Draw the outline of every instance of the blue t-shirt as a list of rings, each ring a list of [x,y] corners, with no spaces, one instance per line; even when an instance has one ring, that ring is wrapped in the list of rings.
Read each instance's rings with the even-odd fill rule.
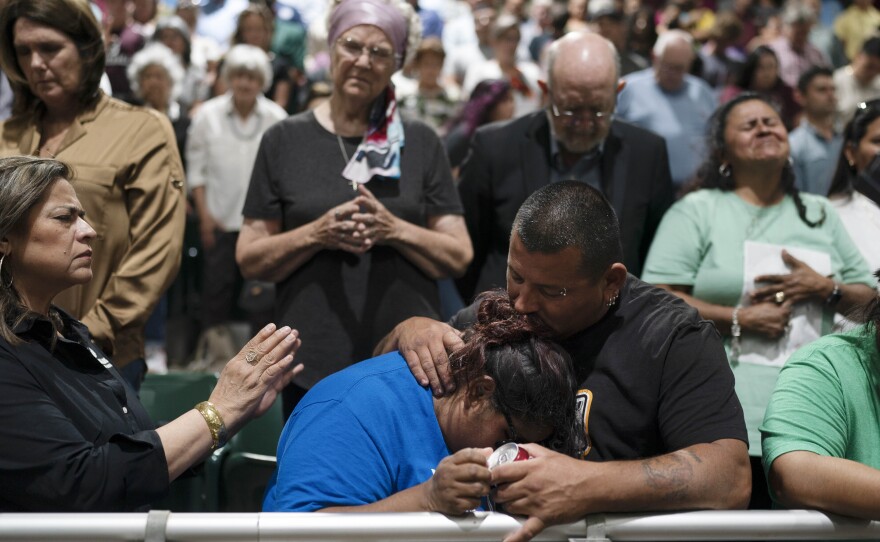
[[[449,453],[435,415],[430,391],[419,386],[401,354],[394,352],[361,362],[327,377],[314,386],[299,403],[283,429],[277,452],[278,467],[267,489],[263,505],[263,511],[312,511],[332,506],[353,506],[373,503],[429,479],[437,465]]]

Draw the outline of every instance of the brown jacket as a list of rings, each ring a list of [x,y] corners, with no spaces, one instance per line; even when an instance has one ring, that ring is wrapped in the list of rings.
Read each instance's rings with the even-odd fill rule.
[[[85,323],[97,342],[119,367],[144,356],[144,326],[159,298],[175,278],[181,259],[185,212],[184,172],[170,122],[158,112],[129,105],[103,95],[96,107],[80,114],[65,137],[55,157],[73,166],[75,176],[71,181],[86,212],[86,220],[96,229],[97,237],[93,242],[93,278],[89,283],[68,289],[55,298],[55,303]],[[0,156],[37,154],[41,138],[35,118],[11,119],[0,125]]]

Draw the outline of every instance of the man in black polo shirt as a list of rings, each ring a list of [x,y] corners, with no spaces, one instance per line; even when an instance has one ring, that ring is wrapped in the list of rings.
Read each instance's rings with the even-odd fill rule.
[[[596,512],[745,508],[749,499],[751,482],[743,415],[721,339],[714,326],[681,300],[628,274],[622,262],[619,229],[613,209],[598,191],[581,182],[561,182],[545,186],[531,195],[517,213],[510,239],[507,274],[507,290],[518,311],[534,315],[550,326],[571,356],[581,384],[578,399],[587,439],[582,462],[531,443],[525,446],[536,461],[507,464],[493,470],[493,483],[498,484],[497,499],[510,512],[530,518],[508,541],[528,540],[548,525],[570,522]],[[446,355],[461,344],[459,332],[475,319],[475,304],[456,314],[448,325],[425,318],[412,318],[398,325],[376,350],[400,349],[417,379],[440,393],[451,392]]]

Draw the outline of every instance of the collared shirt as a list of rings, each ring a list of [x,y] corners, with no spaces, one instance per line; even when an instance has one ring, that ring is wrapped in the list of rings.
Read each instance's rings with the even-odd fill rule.
[[[796,185],[799,190],[819,195],[826,196],[834,173],[843,143],[843,136],[835,130],[830,140],[818,132],[814,126],[804,119],[798,127],[790,133],[789,139],[796,181]]]
[[[551,130],[550,145],[551,158],[550,162],[551,168],[551,182],[557,182],[569,180],[575,180],[586,183],[604,193],[602,183],[601,159],[604,146],[604,140],[591,150],[583,155],[570,168],[565,164],[559,143],[556,137],[551,118],[549,125]]]
[[[656,81],[654,68],[649,68],[624,77],[626,85],[618,96],[617,111],[618,117],[658,134],[666,140],[673,183],[678,186],[690,181],[705,158],[705,134],[709,119],[718,105],[714,92],[702,79],[686,74],[681,88],[672,92],[663,89]]]
[[[47,318],[30,315],[13,330],[25,343],[14,345],[0,338],[0,451],[0,477],[3,481],[3,490],[0,494],[0,511],[134,511],[146,509],[150,503],[162,497],[169,487],[167,464],[163,447],[150,419],[134,393],[88,336],[88,330],[79,322],[61,311],[63,328],[61,337]]]
[[[287,117],[286,111],[273,102],[259,95],[255,107],[247,119],[242,119],[234,109],[231,92],[204,102],[195,116],[189,130],[186,147],[187,172],[190,189],[204,186],[207,206],[210,213],[228,231],[239,231],[243,222],[242,211],[254,163],[263,133],[277,122]]]

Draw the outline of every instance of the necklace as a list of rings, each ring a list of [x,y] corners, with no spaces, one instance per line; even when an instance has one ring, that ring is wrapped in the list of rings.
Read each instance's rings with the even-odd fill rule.
[[[250,141],[254,139],[260,131],[262,126],[262,119],[259,113],[255,111],[253,114],[256,118],[254,129],[248,134],[243,133],[239,127],[239,124],[236,120],[236,114],[232,113],[227,116],[233,134],[239,141]]]
[[[345,148],[344,143],[342,137],[338,134],[336,134],[336,138],[341,152],[347,166],[350,160],[350,158]],[[351,180],[351,184],[352,190],[357,190],[357,183],[355,180]]]

